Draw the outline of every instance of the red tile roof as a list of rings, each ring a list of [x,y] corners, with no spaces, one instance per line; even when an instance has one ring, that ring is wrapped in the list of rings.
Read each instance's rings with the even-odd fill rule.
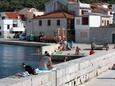
[[[76,0],[67,0],[70,2],[76,2]]]
[[[35,19],[41,19],[54,18],[74,18],[74,15],[68,12],[62,11],[55,11],[57,12],[52,12],[44,15],[35,17]]]
[[[18,15],[19,17],[18,13],[14,12],[5,12],[6,16],[10,19],[18,19]]]

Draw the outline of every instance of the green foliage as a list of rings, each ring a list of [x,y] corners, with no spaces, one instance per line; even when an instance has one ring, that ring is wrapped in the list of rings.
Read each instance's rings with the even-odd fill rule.
[[[24,8],[25,7],[33,7],[40,10],[44,10],[44,3],[45,3],[50,0],[0,0],[0,11],[12,11]],[[115,0],[79,0],[82,2],[89,3],[102,2],[107,2],[111,4],[115,3]]]
[[[50,0],[0,0],[0,11],[12,11],[21,9],[25,7],[33,7],[40,10],[44,10],[44,3],[45,3]]]

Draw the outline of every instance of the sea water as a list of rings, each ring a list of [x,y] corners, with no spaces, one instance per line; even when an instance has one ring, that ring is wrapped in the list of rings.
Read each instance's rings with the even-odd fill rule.
[[[38,66],[39,56],[37,54],[37,49],[38,47],[23,46],[13,45],[0,44],[0,78],[2,78],[10,76],[20,72],[23,72],[24,70],[21,64],[24,63],[28,65],[30,65],[34,68],[37,68]]]

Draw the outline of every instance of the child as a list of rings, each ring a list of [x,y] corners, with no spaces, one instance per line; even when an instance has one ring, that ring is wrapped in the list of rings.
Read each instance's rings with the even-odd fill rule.
[[[78,55],[80,54],[80,50],[82,50],[77,46],[76,45],[75,54]]]

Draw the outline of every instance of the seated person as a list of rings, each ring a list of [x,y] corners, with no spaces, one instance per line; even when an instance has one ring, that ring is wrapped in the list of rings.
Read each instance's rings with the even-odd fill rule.
[[[91,44],[91,49],[94,50],[96,46],[96,45],[93,41]]]
[[[76,45],[75,54],[78,55],[80,54],[80,50],[82,50],[77,46]]]
[[[25,63],[22,63],[22,64],[25,69],[25,71],[26,71],[30,74],[34,75],[35,73],[34,69],[30,66],[29,65],[25,65]]]
[[[66,49],[67,50],[71,50],[71,48],[70,48],[68,43],[67,42]]]
[[[39,69],[42,70],[48,70],[53,68],[52,64],[52,60],[51,57],[47,51],[45,51],[45,53],[43,57],[40,57],[39,64]]]
[[[113,70],[115,70],[115,64],[113,64],[112,69]]]
[[[64,49],[63,43],[62,45],[61,42],[58,48],[59,51],[63,51]]]
[[[109,45],[110,44],[106,43],[102,46],[105,47],[106,50],[109,50]]]

